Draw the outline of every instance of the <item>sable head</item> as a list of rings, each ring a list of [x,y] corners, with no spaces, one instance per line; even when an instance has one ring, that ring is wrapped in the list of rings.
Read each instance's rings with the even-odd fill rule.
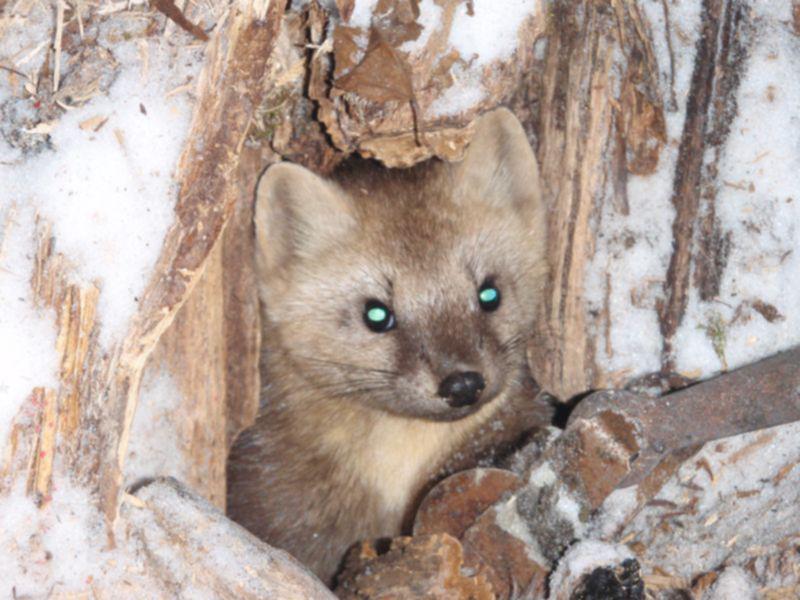
[[[261,298],[265,306],[267,358],[272,353],[303,375],[319,399],[362,403],[395,414],[449,421],[467,416],[519,381],[545,270],[544,218],[536,160],[518,120],[504,108],[481,116],[463,162],[451,164],[434,161],[406,170],[386,170],[373,166],[352,168],[327,181],[296,165],[284,163],[270,167],[260,182],[256,208],[257,260]]]

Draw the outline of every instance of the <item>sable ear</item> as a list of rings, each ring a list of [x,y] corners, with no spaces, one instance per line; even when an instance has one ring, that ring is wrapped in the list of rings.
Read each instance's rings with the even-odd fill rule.
[[[327,181],[301,166],[289,163],[279,163],[270,167],[262,177],[258,187],[255,210],[255,219],[258,267],[261,276],[268,275],[296,260],[314,256],[343,236],[356,222],[347,197],[335,184]]]
[[[536,158],[520,123],[514,114],[505,108],[499,108],[481,116],[477,121],[474,135],[463,160],[455,169],[455,180],[456,202],[482,202],[499,207],[511,205],[521,212],[527,214],[541,210],[541,196],[538,166]]]

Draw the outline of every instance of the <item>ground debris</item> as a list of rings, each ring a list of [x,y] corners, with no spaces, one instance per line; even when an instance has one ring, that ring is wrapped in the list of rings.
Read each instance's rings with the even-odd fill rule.
[[[793,598],[800,581],[800,522],[795,517],[800,498],[800,458],[797,395],[797,349],[661,398],[648,398],[621,391],[597,393],[581,401],[562,434],[537,436],[539,448],[521,451],[533,457],[520,472],[482,468],[456,473],[438,484],[421,503],[413,533],[425,541],[436,535],[460,542],[464,567],[487,583],[495,597],[565,600],[656,598],[662,600],[697,598],[712,600],[758,597]],[[347,581],[354,598],[379,591],[380,587],[365,588],[355,571],[366,566],[350,562]],[[366,572],[395,566],[398,558],[373,552]],[[416,538],[402,538],[402,548],[413,543]],[[430,544],[418,546],[420,553],[432,550]],[[744,596],[729,595],[738,585]],[[379,579],[369,579],[370,586],[379,586]]]
[[[460,543],[449,534],[434,534],[394,539],[385,554],[380,554],[373,543],[366,542],[352,550],[348,555],[343,573],[339,576],[336,595],[343,600],[405,598],[425,598],[447,600],[489,600],[495,597],[489,584],[481,574],[473,574],[463,566],[463,551]]]

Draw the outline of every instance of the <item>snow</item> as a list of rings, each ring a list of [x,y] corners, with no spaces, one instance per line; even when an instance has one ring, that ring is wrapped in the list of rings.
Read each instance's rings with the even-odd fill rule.
[[[684,464],[659,492],[656,499],[641,510],[618,536],[644,548],[640,557],[645,571],[654,567],[663,572],[690,580],[697,574],[713,570],[723,563],[735,563],[749,559],[751,548],[774,546],[798,534],[797,506],[800,498],[800,449],[800,422],[758,431],[706,444],[700,452]],[[681,552],[674,551],[679,539]]]
[[[63,480],[53,491],[51,502],[39,509],[25,492],[23,482],[3,502],[3,509],[0,513],[0,546],[4,555],[0,563],[0,590],[10,598],[14,592],[16,597],[44,598],[51,594],[86,589],[94,579],[115,574],[115,562],[120,558],[117,552],[104,549],[106,537],[102,515],[95,509],[93,500],[83,489]],[[8,556],[20,558],[9,560]]]
[[[719,296],[704,302],[692,286],[686,313],[673,341],[677,371],[690,378],[707,378],[725,369],[732,369],[800,343],[800,323],[796,308],[800,303],[800,290],[794,283],[800,268],[800,257],[796,251],[800,220],[800,143],[800,81],[794,76],[800,56],[800,39],[793,32],[790,3],[753,3],[753,40],[737,95],[738,113],[720,159],[716,207],[722,230],[731,234],[731,252],[723,275]],[[669,109],[673,75],[670,66],[673,57],[675,110],[666,110],[667,143],[662,149],[658,167],[652,175],[629,177],[627,188],[630,213],[624,216],[611,200],[611,191],[598,209],[600,235],[591,260],[587,262],[585,295],[588,314],[602,315],[607,304],[611,324],[606,338],[604,317],[591,319],[597,362],[612,386],[661,369],[662,340],[656,306],[664,298],[663,285],[672,252],[672,225],[675,215],[671,199],[678,147],[681,136],[699,29],[700,2],[668,3],[671,32],[672,56],[667,45],[663,3],[645,2],[641,7],[651,25],[663,96]],[[752,307],[757,301],[774,306],[782,317],[770,322]]]
[[[481,82],[480,74],[471,69],[455,64],[450,71],[454,79],[453,84],[444,90],[431,104],[429,108],[430,114],[439,116],[454,115],[468,110],[482,100],[486,95],[486,91]]]
[[[2,202],[34,207],[52,224],[56,251],[67,255],[74,266],[74,281],[83,285],[96,282],[101,290],[98,309],[101,343],[107,348],[123,336],[156,261],[164,236],[172,221],[177,188],[171,177],[182,149],[191,113],[191,101],[184,92],[168,96],[169,91],[192,80],[199,68],[201,51],[183,52],[162,37],[105,41],[121,67],[107,95],[98,95],[84,105],[60,114],[50,133],[51,147],[27,153],[1,142],[0,188],[5,191]],[[11,98],[14,91],[4,77],[0,86],[0,105],[20,105],[32,113],[34,101]],[[15,64],[6,57],[18,54],[19,38],[13,29],[5,37],[13,42],[0,47],[0,61]],[[33,16],[43,19],[37,25],[26,22],[45,40],[51,17],[46,10]],[[98,131],[80,125],[95,117],[108,119]]]
[[[539,6],[539,0],[505,0],[500,11],[496,0],[475,0],[471,3],[460,3],[456,10],[444,53],[455,50],[465,62],[454,66],[451,72],[455,82],[429,106],[428,111],[432,116],[448,116],[461,113],[478,104],[486,95],[487,91],[483,84],[486,69],[492,64],[510,59],[517,49],[519,42],[518,31],[525,20],[536,12]],[[419,7],[425,28],[432,28],[437,19],[435,11],[426,5],[433,4],[433,0],[423,0]],[[413,53],[417,48],[411,45],[410,49]],[[473,8],[470,15],[468,4]]]
[[[728,567],[722,572],[717,580],[709,591],[703,595],[703,600],[756,600],[758,597],[757,590],[754,582],[744,570],[738,567]]]
[[[559,486],[555,508],[556,512],[564,518],[572,527],[577,537],[582,537],[585,529],[585,524],[581,516],[581,506],[573,495],[573,492],[564,486]]]
[[[550,463],[545,461],[535,469],[531,471],[528,482],[529,486],[534,487],[544,487],[552,485],[556,482],[556,478],[557,476]]]
[[[181,406],[183,400],[181,392],[165,365],[154,365],[145,369],[144,379],[141,384],[138,403],[131,430],[126,467],[126,485],[133,485],[144,479],[165,476],[170,476],[182,481],[189,481],[189,467],[185,445],[176,436],[175,424],[171,419],[173,412]]]
[[[700,22],[700,2],[669,3],[675,76],[677,109],[665,113],[668,144],[662,150],[657,170],[649,176],[630,175],[627,186],[629,214],[624,216],[608,198],[600,208],[601,233],[598,238],[594,254],[586,268],[586,296],[588,312],[602,315],[607,295],[610,324],[608,343],[597,343],[596,348],[596,361],[604,371],[617,375],[618,381],[660,370],[662,341],[655,302],[662,296],[662,286],[672,250],[672,224],[675,214],[671,198],[674,173],[677,156],[677,144],[682,132],[688,90],[695,57],[694,39]],[[662,3],[646,2],[641,5],[653,27],[654,50],[661,73],[662,89],[668,91],[670,87],[670,54],[667,46]],[[676,23],[686,35],[676,36]],[[595,334],[599,341],[605,335],[598,329]]]
[[[347,22],[348,26],[368,29],[371,23],[374,10],[379,0],[357,0],[355,4],[349,20]]]
[[[422,0],[419,5],[420,14],[416,21],[422,28],[422,31],[417,39],[408,41],[400,46],[401,50],[406,52],[413,53],[421,51],[426,45],[432,33],[440,27],[443,8],[431,0]]]
[[[530,560],[538,564],[545,564],[548,563],[540,548],[538,541],[533,537],[527,524],[521,517],[517,508],[517,497],[515,496],[500,504],[495,507],[495,523],[505,532],[524,542],[526,552]]]
[[[723,366],[708,336],[698,329],[711,319],[718,319],[725,331],[724,359],[731,369],[800,343],[800,290],[795,282],[800,269],[800,255],[797,251],[800,232],[800,83],[796,76],[796,66],[800,57],[800,41],[791,28],[791,5],[787,3],[755,3],[753,15],[760,37],[749,59],[737,96],[739,115],[734,121],[720,164],[719,180],[725,183],[718,193],[717,212],[725,230],[732,232],[731,249],[718,300],[710,305],[692,296],[687,312],[687,317],[677,336],[677,363],[680,370],[700,369],[704,373],[717,371]],[[756,300],[774,305],[783,318],[771,323],[750,307]]]
[[[71,259],[73,283],[99,285],[99,337],[105,350],[120,341],[136,308],[172,218],[177,189],[173,177],[193,106],[188,93],[171,91],[195,80],[202,50],[173,45],[168,37],[131,37],[138,19],[122,20],[117,40],[102,39],[120,65],[106,92],[62,114],[51,125],[49,144],[29,151],[14,147],[0,134],[0,465],[4,463],[9,430],[15,417],[28,415],[25,404],[34,386],[58,388],[55,311],[37,306],[30,291],[37,214],[52,224],[55,250]],[[760,2],[751,7],[756,39],[737,94],[739,113],[721,157],[717,209],[723,230],[731,232],[732,248],[718,299],[704,303],[694,292],[675,340],[677,368],[698,378],[751,361],[800,342],[797,238],[800,216],[800,82],[795,73],[800,57],[800,40],[791,30],[791,4]],[[631,377],[660,369],[661,338],[655,309],[672,249],[672,185],[698,30],[701,2],[669,3],[676,107],[666,113],[667,141],[655,174],[628,179],[629,215],[621,215],[609,201],[599,211],[604,233],[588,266],[586,297],[590,310],[602,310],[607,294],[612,324],[608,348],[598,343],[595,357],[603,370]],[[799,424],[746,436],[706,447],[698,457],[709,465],[709,473],[686,464],[663,492],[684,503],[694,494],[701,531],[686,530],[680,556],[667,547],[652,546],[662,566],[685,576],[717,566],[734,551],[771,541],[754,524],[769,518],[771,538],[780,539],[796,521],[797,496],[786,491],[800,488],[800,469],[780,470],[798,457]],[[21,597],[85,589],[94,577],[122,577],[115,566],[126,546],[108,551],[103,520],[86,488],[58,477],[49,503],[39,509],[19,481],[0,509],[0,582]],[[482,79],[494,63],[513,57],[519,25],[540,6],[538,0],[507,0],[499,11],[497,2],[475,0],[473,17],[460,3],[447,44],[466,61],[453,66],[454,85],[429,108],[435,116],[463,112],[486,97]],[[133,426],[128,482],[157,474],[184,475],[180,441],[171,436],[167,418],[181,394],[166,370],[152,369],[142,384],[139,410]],[[52,13],[47,3],[31,3],[27,20],[10,20],[0,34],[0,62],[29,74],[36,73],[51,39]],[[584,540],[569,550],[553,580],[630,557],[623,548]],[[672,81],[662,2],[645,2],[640,5],[653,29],[662,88],[667,98]],[[21,121],[37,118],[38,110],[7,71],[0,71],[0,105]],[[605,534],[621,525],[636,501],[634,487],[616,492],[605,502],[597,530]],[[421,37],[402,46],[407,53],[421,52],[433,31],[441,26],[442,8],[432,0],[420,1]],[[749,583],[741,570],[728,566],[714,586],[711,598],[723,600]],[[511,501],[498,512],[498,524],[521,539],[531,539]],[[655,531],[663,515],[655,505],[639,514],[627,530]],[[350,25],[367,28],[377,0],[357,1]],[[783,318],[770,323],[752,307],[757,300],[771,304]],[[724,361],[708,333],[715,322],[725,329]],[[557,508],[575,522],[578,508],[570,498],[559,496]],[[551,484],[555,475],[548,466],[531,474],[531,482]],[[763,439],[761,450],[731,463],[730,456]],[[702,545],[710,530],[727,544]],[[723,518],[716,512],[724,501],[737,509]],[[106,119],[99,129],[80,127],[96,117]],[[7,134],[10,120],[3,112],[0,133]]]
[[[436,117],[454,115],[469,110],[486,98],[487,90],[484,84],[488,73],[494,64],[509,60],[517,50],[519,43],[519,28],[540,9],[540,0],[503,0],[502,4],[495,0],[475,0],[469,3],[458,3],[454,11],[452,24],[442,49],[437,51],[442,57],[455,50],[460,56],[461,60],[452,66],[450,72],[454,82],[426,108],[426,114]],[[423,54],[432,34],[443,27],[444,7],[435,0],[421,0],[419,4],[419,15],[416,22],[423,27],[418,38],[404,42],[399,49],[411,55]],[[376,0],[356,0],[352,13],[346,24],[350,27],[369,29],[380,3]]]
[[[615,567],[634,556],[629,549],[621,545],[614,545],[592,540],[583,540],[570,547],[559,561],[556,569],[550,579],[549,587],[551,591],[549,598],[567,598],[558,592],[566,593],[570,585],[576,581],[583,575],[591,573],[594,569],[602,567]]]
[[[624,526],[626,519],[637,509],[638,492],[638,486],[629,486],[624,488],[618,488],[606,497],[590,525],[591,536],[605,540],[612,539],[615,535]]]
[[[53,388],[57,387],[59,362],[56,347],[55,311],[44,308],[37,308],[31,293],[30,280],[36,249],[34,233],[34,210],[31,206],[17,205],[3,200],[0,206],[0,304],[3,308],[0,312],[0,465],[4,460],[10,427],[34,388],[38,386]]]
[[[473,0],[473,14],[469,14],[468,3],[460,3],[456,10],[454,20],[450,31],[449,44],[468,62],[474,59],[476,68],[498,61],[508,60],[514,53],[519,43],[517,32],[523,20],[537,9],[539,0],[504,0],[499,10],[497,0]],[[423,0],[430,3],[434,0]]]

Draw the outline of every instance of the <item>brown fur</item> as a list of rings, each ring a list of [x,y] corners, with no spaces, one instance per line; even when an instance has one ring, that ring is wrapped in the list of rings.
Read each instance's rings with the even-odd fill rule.
[[[544,222],[535,157],[516,118],[504,108],[481,117],[464,161],[453,165],[434,161],[403,171],[388,171],[369,164],[352,165],[328,182],[293,164],[271,166],[260,183],[256,210],[259,280],[263,304],[265,403],[257,422],[237,439],[228,465],[228,514],[258,536],[291,552],[329,583],[347,547],[361,539],[398,535],[414,508],[420,492],[459,450],[474,453],[485,444],[519,434],[516,405],[527,401],[521,387],[527,374],[525,351],[544,272]],[[487,384],[476,405],[453,408],[436,394],[440,380],[459,369],[481,372]],[[362,321],[365,300],[376,297],[394,310],[398,326],[388,333],[372,333]],[[476,291],[486,278],[493,278],[502,293],[500,309],[489,314],[480,310]],[[515,426],[505,431],[494,423],[501,416]]]

